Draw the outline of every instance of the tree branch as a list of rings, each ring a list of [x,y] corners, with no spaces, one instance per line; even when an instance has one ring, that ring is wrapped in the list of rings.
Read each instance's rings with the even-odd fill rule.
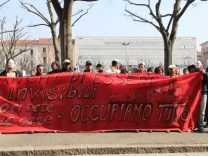
[[[40,18],[46,23],[49,25],[50,23],[48,19],[34,6],[28,3],[23,3],[21,0],[20,2],[23,8],[27,10],[29,12],[36,15]]]
[[[137,6],[141,6],[148,7],[148,5],[146,4],[135,3],[130,1],[131,0],[124,0],[127,1],[129,4]]]
[[[10,1],[11,0],[8,0],[6,1],[1,4],[0,3],[0,7],[1,7]]]
[[[87,10],[86,8],[86,11],[82,14],[73,22],[72,27],[85,15],[86,15],[93,6],[92,4]],[[77,15],[84,11],[83,9],[79,11],[73,15],[72,16],[72,17]]]
[[[51,4],[52,3],[57,15],[59,19],[61,19],[63,11],[63,7],[62,9],[60,2],[57,0],[51,0]]]
[[[30,27],[35,27],[42,26],[51,27],[48,25],[43,23],[41,24],[29,25],[27,26]]]
[[[130,18],[131,16],[133,20],[136,21],[147,23],[148,23],[153,26],[158,30],[160,30],[160,28],[152,22],[143,18],[142,17],[135,14],[130,11],[126,8],[125,7],[125,11],[131,15]],[[134,19],[134,17],[139,19],[138,20]]]

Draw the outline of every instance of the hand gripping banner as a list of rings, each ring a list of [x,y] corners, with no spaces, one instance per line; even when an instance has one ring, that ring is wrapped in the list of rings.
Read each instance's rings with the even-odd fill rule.
[[[12,78],[0,77],[0,133],[29,132],[29,131],[44,132],[92,132],[122,130],[154,130],[158,131],[165,130],[177,130],[186,131],[193,130],[197,124],[201,94],[202,78],[202,74],[198,73],[190,74],[173,78],[154,74],[135,74],[131,75],[113,74],[85,73],[61,73],[37,77]]]

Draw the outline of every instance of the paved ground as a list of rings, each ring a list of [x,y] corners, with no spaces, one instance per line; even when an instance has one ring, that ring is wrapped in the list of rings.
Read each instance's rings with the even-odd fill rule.
[[[114,155],[112,154],[106,156],[207,156],[208,156],[208,152],[204,152],[206,153],[166,153],[154,154],[156,153],[152,154],[122,154]],[[96,155],[85,155],[88,156],[98,156]],[[101,156],[105,156],[107,155],[98,155]]]
[[[88,155],[111,154],[123,154],[164,153],[177,153],[200,152],[208,152],[208,133],[182,133],[172,132],[168,133],[162,132],[155,132],[151,133],[147,132],[141,132],[137,133],[133,132],[116,132],[112,133],[45,133],[23,134],[4,134],[0,135],[0,155],[10,155],[14,156],[19,155],[23,156],[26,155],[38,155],[36,156],[43,155]]]

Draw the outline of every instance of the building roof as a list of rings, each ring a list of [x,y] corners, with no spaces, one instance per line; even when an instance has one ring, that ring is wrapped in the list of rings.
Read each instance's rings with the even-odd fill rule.
[[[53,44],[52,39],[53,38],[39,38],[39,40],[17,40],[16,43],[18,45],[27,45],[25,44],[30,45],[52,45]],[[4,42],[5,44],[9,44],[12,42],[9,40],[5,40]]]
[[[201,43],[200,46],[203,46],[208,44],[208,41]]]
[[[25,44],[29,45],[33,45],[38,43],[38,40],[17,40],[16,43],[18,45],[25,45]],[[5,39],[4,44],[9,44],[12,42],[10,40],[6,40]]]
[[[39,38],[38,43],[38,45],[49,45],[53,44],[52,39],[53,38]]]

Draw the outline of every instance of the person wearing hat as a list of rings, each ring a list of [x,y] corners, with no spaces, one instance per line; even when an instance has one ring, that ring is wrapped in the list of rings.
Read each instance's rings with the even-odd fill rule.
[[[90,61],[86,61],[85,69],[84,72],[93,72],[92,62]]]
[[[15,61],[12,59],[8,59],[6,65],[5,69],[0,75],[0,76],[15,77],[21,77],[22,76],[21,72],[16,70],[15,67]]]
[[[175,77],[178,76],[177,73],[177,69],[176,65],[172,64],[168,66],[168,73],[169,71],[168,75],[171,77]]]
[[[142,62],[138,64],[138,67],[139,73],[146,73],[146,69],[145,64],[146,63]]]
[[[106,72],[111,73],[120,73],[121,72],[119,68],[119,61],[120,60],[114,59],[111,64],[112,65],[111,68]]]
[[[51,64],[51,67],[52,71],[48,72],[48,74],[59,73],[60,71],[60,66],[58,62],[57,61],[53,61]]]
[[[62,64],[62,70],[61,68],[60,72],[71,72],[72,71],[71,64],[70,60],[69,59],[65,59]]]

